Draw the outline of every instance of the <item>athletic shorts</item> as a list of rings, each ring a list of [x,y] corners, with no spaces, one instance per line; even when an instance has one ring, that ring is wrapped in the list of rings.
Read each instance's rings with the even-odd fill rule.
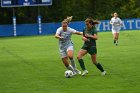
[[[67,57],[67,51],[71,50],[74,51],[74,47],[72,46],[68,46],[68,47],[61,49],[59,49],[61,57],[62,58]]]
[[[114,34],[115,33],[119,33],[121,28],[119,27],[115,27],[117,28],[112,28],[112,33]]]
[[[85,46],[83,45],[81,49],[86,50],[87,50],[87,51],[90,55],[97,54],[97,50],[96,46]]]

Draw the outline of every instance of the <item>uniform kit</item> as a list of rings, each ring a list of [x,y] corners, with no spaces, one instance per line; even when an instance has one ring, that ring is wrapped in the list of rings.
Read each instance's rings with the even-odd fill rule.
[[[116,17],[118,18],[113,17],[112,19],[111,17],[111,22],[113,23],[112,26],[112,33],[119,33],[119,30],[120,32],[122,22],[120,18]]]
[[[68,26],[67,31],[63,31],[62,27],[61,27],[59,28],[58,28],[56,33],[59,34],[60,34],[61,37],[64,37],[64,39],[59,39],[59,45],[60,47],[59,48],[60,54],[62,58],[67,56],[67,51],[70,50],[74,50],[73,46],[73,42],[71,41],[71,37],[72,33],[75,33],[77,31],[69,27]]]

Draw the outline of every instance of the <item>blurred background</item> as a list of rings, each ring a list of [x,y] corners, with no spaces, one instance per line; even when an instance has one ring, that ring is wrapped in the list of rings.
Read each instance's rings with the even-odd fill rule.
[[[39,9],[40,14],[42,17],[42,23],[59,22],[60,22],[65,18],[68,16],[74,16],[73,21],[82,21],[89,16],[99,20],[110,20],[111,16],[111,13],[116,12],[120,15],[118,16],[123,19],[128,18],[140,18],[140,0],[52,0],[52,5],[50,6],[41,6],[23,7],[17,7],[15,8],[15,12],[17,19],[18,20],[16,20],[18,24],[31,23],[35,23],[37,22],[38,10]],[[4,8],[0,7],[0,24],[11,24],[14,22],[12,21],[13,13],[12,8]]]

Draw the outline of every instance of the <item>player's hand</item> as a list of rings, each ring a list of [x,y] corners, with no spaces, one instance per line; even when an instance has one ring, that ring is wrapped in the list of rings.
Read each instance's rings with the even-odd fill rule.
[[[112,25],[116,25],[113,21]]]
[[[85,34],[85,37],[91,37],[91,35],[87,34]]]
[[[65,38],[61,36],[60,38],[59,36],[59,39],[63,39]]]
[[[85,37],[83,37],[82,39],[83,41],[87,41],[89,40]]]
[[[121,24],[116,24],[117,26],[121,26]]]
[[[80,32],[80,35],[83,35],[83,32]]]

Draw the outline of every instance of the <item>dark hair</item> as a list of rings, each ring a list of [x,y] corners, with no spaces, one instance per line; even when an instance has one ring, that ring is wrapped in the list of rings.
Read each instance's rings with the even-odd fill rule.
[[[88,22],[93,25],[99,24],[99,21],[95,20],[92,20],[94,19],[90,17],[86,19],[85,22]]]

